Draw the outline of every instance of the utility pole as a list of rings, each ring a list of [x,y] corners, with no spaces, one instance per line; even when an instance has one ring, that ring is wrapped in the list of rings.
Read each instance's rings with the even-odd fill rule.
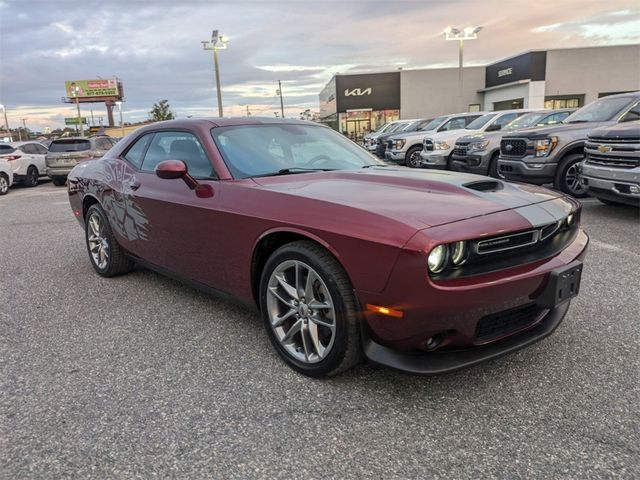
[[[22,118],[23,127],[25,134],[25,140],[29,140],[29,136],[27,132],[26,121],[26,119],[24,118]]]
[[[281,118],[285,119],[284,118],[284,113],[283,100],[282,91],[281,82],[282,81],[278,80],[278,93],[280,97],[281,111]]]
[[[92,126],[95,125],[94,118],[93,110],[91,108],[90,110],[91,120],[91,124]]]
[[[8,137],[9,137],[9,141],[13,141],[10,129],[7,115],[7,111],[6,106],[2,105],[0,105],[0,109],[2,109],[3,110],[5,123]]]
[[[249,109],[249,105],[246,105],[246,116],[249,117],[251,116],[251,113]]]
[[[221,92],[218,58],[217,50],[227,49],[228,39],[223,35],[219,35],[218,30],[213,30],[212,34],[211,41],[201,41],[204,50],[213,50],[213,54],[215,75],[217,98],[218,113],[219,117],[223,117],[223,112]]]
[[[79,96],[78,94],[80,89],[81,88],[76,85],[73,91],[75,97],[77,110],[77,122],[78,128],[80,132],[80,137],[84,137],[84,131],[82,123],[82,119],[80,110],[79,101]]]
[[[124,137],[125,135],[124,125],[123,120],[123,102],[121,101],[116,101],[115,104],[118,108],[119,110],[120,120],[121,132],[121,136]]]

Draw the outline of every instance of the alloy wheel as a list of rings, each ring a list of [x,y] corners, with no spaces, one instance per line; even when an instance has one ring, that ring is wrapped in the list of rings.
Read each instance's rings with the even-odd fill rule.
[[[2,175],[0,175],[0,192],[1,194],[5,194],[8,190],[9,189],[9,185],[7,179]]]
[[[105,226],[100,216],[96,213],[92,213],[88,221],[88,242],[92,260],[99,270],[105,270],[108,264],[110,251],[108,239],[105,234]]]
[[[333,300],[325,282],[316,271],[304,262],[296,260],[286,260],[278,265],[272,272],[268,282],[266,304],[268,317],[276,339],[287,353],[299,362],[310,364],[316,363],[326,358],[333,346],[336,334],[336,313]]]
[[[418,168],[420,165],[420,151],[416,149],[409,157],[407,161],[407,166],[411,167],[412,168]]]
[[[579,179],[578,168],[578,163],[574,163],[573,165],[569,166],[565,174],[565,182],[568,188],[572,194],[582,194],[586,188],[582,184]]]

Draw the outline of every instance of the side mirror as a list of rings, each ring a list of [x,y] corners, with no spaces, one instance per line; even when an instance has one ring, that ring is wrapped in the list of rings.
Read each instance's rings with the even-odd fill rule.
[[[181,160],[166,160],[161,162],[156,166],[155,171],[156,175],[160,178],[169,180],[181,178],[191,190],[195,190],[196,195],[201,198],[206,198],[213,197],[214,193],[211,185],[205,184],[201,184],[188,173],[188,168],[185,162]]]
[[[493,124],[487,127],[486,131],[488,132],[501,130],[501,125],[496,123]]]
[[[155,171],[156,175],[160,178],[165,179],[177,179],[182,178],[186,175],[188,175],[188,168],[184,161],[178,160],[166,160],[161,162],[156,166]]]

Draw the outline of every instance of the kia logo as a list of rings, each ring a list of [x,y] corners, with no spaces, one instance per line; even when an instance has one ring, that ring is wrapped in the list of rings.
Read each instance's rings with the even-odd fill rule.
[[[355,88],[351,90],[347,89],[345,89],[345,96],[356,96],[371,95],[372,93],[372,88],[370,87],[363,90],[359,88]]]
[[[513,150],[513,145],[511,144],[506,144],[505,146],[505,150],[508,152],[512,150]]]

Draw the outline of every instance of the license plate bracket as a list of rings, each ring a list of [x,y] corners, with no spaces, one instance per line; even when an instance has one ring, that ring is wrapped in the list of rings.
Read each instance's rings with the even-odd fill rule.
[[[537,300],[537,304],[542,307],[549,308],[553,308],[565,302],[578,295],[580,287],[583,265],[581,261],[577,260],[563,267],[555,269],[550,272],[547,286]]]

